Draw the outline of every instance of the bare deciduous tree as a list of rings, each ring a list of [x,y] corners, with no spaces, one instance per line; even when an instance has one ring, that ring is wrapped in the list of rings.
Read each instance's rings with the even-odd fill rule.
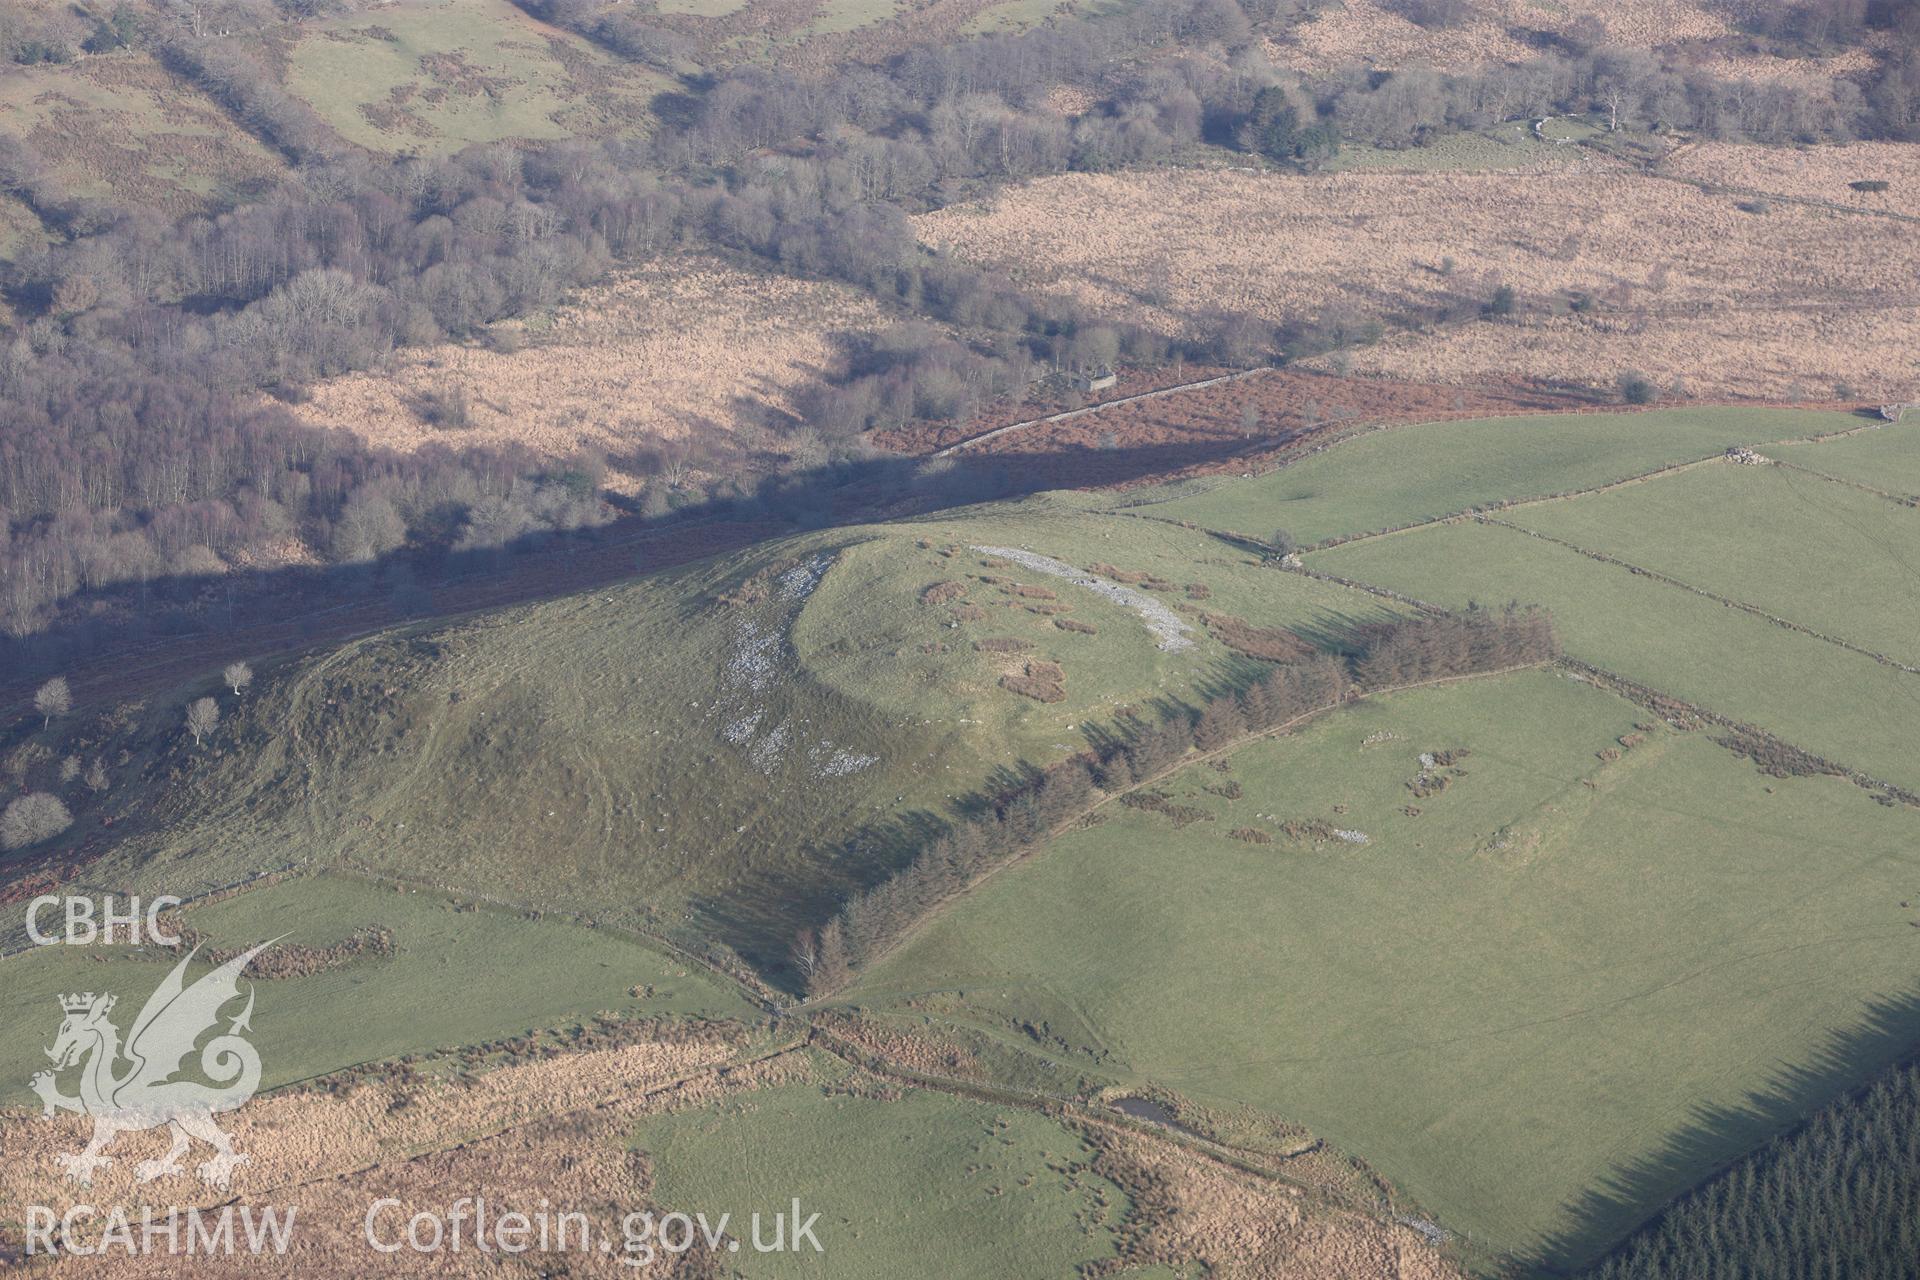
[[[96,757],[87,768],[84,778],[85,785],[96,794],[103,793],[109,788],[109,779],[103,760]]]
[[[792,962],[810,986],[819,968],[820,956],[817,932],[810,928],[802,928],[795,937],[791,951]]]
[[[67,829],[72,823],[71,813],[59,798],[47,792],[36,792],[15,798],[0,815],[0,846],[8,850],[15,850],[50,838]]]
[[[40,686],[34,697],[34,706],[43,716],[45,725],[50,725],[52,719],[65,714],[71,709],[71,690],[65,677],[54,677]]]
[[[187,709],[185,720],[185,726],[192,735],[196,745],[200,744],[204,737],[216,729],[219,721],[219,709],[214,699],[210,697],[203,697],[193,702]]]
[[[237,661],[227,665],[223,672],[223,680],[232,690],[236,696],[243,694],[253,681],[253,672],[249,664],[243,661]]]

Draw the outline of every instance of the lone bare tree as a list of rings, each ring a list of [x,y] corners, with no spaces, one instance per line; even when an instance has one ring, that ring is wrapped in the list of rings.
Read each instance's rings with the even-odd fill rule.
[[[35,708],[44,716],[44,725],[50,726],[51,720],[69,712],[72,704],[70,687],[66,678],[57,676],[44,683],[36,692],[34,698]]]
[[[232,690],[236,696],[241,695],[252,684],[253,672],[250,666],[242,660],[227,664],[223,673],[223,680]]]
[[[47,839],[67,829],[72,824],[72,816],[63,802],[50,793],[37,792],[15,798],[0,814],[0,846],[12,851]]]
[[[110,784],[104,761],[96,756],[88,767],[83,780],[88,789],[97,794],[105,792]]]
[[[819,997],[838,989],[851,979],[850,960],[841,921],[836,916],[820,929],[816,936],[817,958],[808,976],[807,993],[810,997]]]
[[[818,937],[815,930],[803,927],[797,934],[792,944],[791,959],[809,986],[819,969],[820,955]]]
[[[210,697],[203,697],[193,702],[187,709],[185,720],[185,726],[192,735],[196,745],[200,744],[205,736],[216,729],[219,721],[219,709],[214,699]]]

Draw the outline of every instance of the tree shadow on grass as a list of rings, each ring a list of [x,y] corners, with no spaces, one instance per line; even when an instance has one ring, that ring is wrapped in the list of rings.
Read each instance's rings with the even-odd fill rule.
[[[1657,1226],[1659,1217],[1677,1202],[1749,1158],[1770,1139],[1801,1127],[1815,1112],[1863,1086],[1891,1066],[1911,1060],[1920,1044],[1920,989],[1873,1001],[1855,1026],[1832,1032],[1808,1061],[1781,1069],[1765,1089],[1748,1095],[1739,1105],[1696,1105],[1687,1123],[1653,1151],[1622,1165],[1568,1207],[1567,1225],[1524,1258],[1514,1259],[1509,1274],[1522,1277],[1563,1277],[1580,1275],[1608,1253],[1627,1247],[1634,1235]],[[1762,1258],[1727,1258],[1728,1274],[1770,1275]]]

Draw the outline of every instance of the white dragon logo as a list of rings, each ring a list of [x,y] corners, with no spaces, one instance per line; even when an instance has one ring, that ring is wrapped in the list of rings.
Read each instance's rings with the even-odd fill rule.
[[[96,1169],[113,1161],[103,1153],[119,1133],[168,1126],[172,1133],[172,1148],[163,1156],[135,1166],[141,1183],[182,1172],[179,1161],[196,1138],[215,1149],[213,1157],[198,1166],[199,1177],[214,1188],[227,1189],[234,1169],[250,1159],[234,1151],[227,1135],[214,1123],[213,1115],[237,1109],[253,1096],[261,1076],[257,1049],[240,1034],[249,1030],[254,996],[250,983],[245,1008],[199,1054],[200,1072],[220,1085],[173,1079],[204,1033],[218,1024],[221,1009],[239,995],[238,978],[253,957],[273,943],[267,942],[233,958],[187,987],[183,977],[194,953],[183,958],[153,992],[134,1021],[123,1049],[119,1031],[108,1018],[117,998],[91,992],[59,997],[65,1016],[53,1046],[46,1051],[56,1068],[37,1073],[29,1083],[43,1101],[43,1116],[50,1121],[60,1109],[90,1115],[96,1127],[85,1151],[55,1157],[72,1181],[89,1185]],[[61,1094],[55,1073],[81,1067],[78,1095]]]

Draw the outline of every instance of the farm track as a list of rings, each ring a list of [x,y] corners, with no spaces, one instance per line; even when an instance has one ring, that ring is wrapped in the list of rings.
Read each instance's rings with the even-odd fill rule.
[[[1269,372],[1268,365],[1140,393],[1002,426],[967,438],[935,451],[931,456],[935,458],[945,458],[979,444],[1031,427],[1068,421],[1100,411],[1227,383]]]

